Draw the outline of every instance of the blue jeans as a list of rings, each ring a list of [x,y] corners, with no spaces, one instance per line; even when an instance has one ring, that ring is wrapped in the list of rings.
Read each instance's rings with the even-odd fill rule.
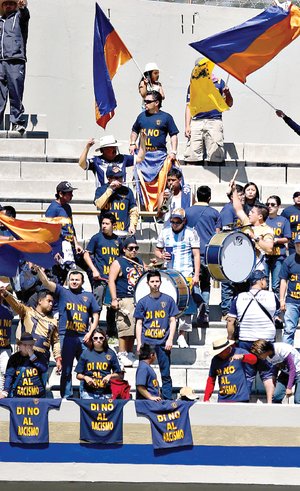
[[[155,350],[160,371],[161,375],[162,383],[162,399],[172,400],[172,380],[170,375],[171,355],[171,351],[164,349],[163,345],[156,345]]]
[[[209,315],[209,309],[210,289],[210,279],[211,277],[207,267],[204,263],[204,259],[202,258],[201,257],[200,278],[200,291],[203,299],[205,303],[205,313]]]
[[[249,392],[249,396],[251,394],[252,386],[256,376],[257,372],[258,372],[263,382],[264,381],[273,378],[274,369],[272,365],[266,360],[258,360],[257,364],[251,365],[245,362],[244,369],[246,377]],[[253,342],[254,341],[239,341],[238,347],[250,352]]]
[[[78,360],[83,350],[86,349],[83,343],[83,337],[75,335],[70,335],[66,334],[64,335],[60,335],[60,340],[62,360],[62,369],[60,383],[60,393],[62,398],[73,397],[72,378],[72,371],[74,359],[75,358]]]
[[[221,287],[221,305],[222,315],[226,315],[229,311],[234,294],[234,288],[232,283],[230,282],[222,282]]]
[[[84,390],[84,389],[81,391],[80,398],[83,399],[109,399],[113,396],[110,394],[96,394],[90,393]]]
[[[284,330],[282,341],[291,345],[295,344],[294,343],[294,338],[298,323],[300,315],[300,302],[296,303],[290,303],[286,302],[286,311],[284,317],[284,321],[285,325]]]
[[[281,403],[285,396],[287,384],[288,382],[288,374],[281,372],[279,375],[276,385],[274,393],[272,402],[277,404]],[[294,402],[296,404],[300,404],[300,374],[298,373],[297,372],[295,381]]]
[[[273,292],[279,297],[279,293],[280,281],[279,275],[282,265],[284,258],[283,256],[271,256],[266,258],[264,266],[265,271],[267,275],[267,281],[269,286],[269,276],[271,273],[271,283]]]

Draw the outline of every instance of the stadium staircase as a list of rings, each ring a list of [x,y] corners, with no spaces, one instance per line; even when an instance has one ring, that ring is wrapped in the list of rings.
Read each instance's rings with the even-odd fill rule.
[[[18,134],[7,131],[0,131],[0,203],[13,205],[17,211],[17,217],[21,219],[36,219],[42,216],[54,196],[57,183],[63,180],[69,180],[77,189],[74,193],[72,204],[75,225],[78,237],[83,245],[98,231],[98,223],[93,200],[95,189],[94,175],[79,168],[78,159],[86,143],[86,140],[50,140],[44,128],[38,129],[33,126],[31,131],[25,134],[23,138],[17,138]],[[238,168],[237,181],[244,184],[248,181],[255,181],[259,188],[262,202],[271,194],[277,194],[281,197],[283,206],[291,205],[293,191],[299,190],[300,174],[299,164],[300,158],[300,145],[268,145],[227,143],[226,148],[226,162],[224,166],[195,166],[189,165],[183,167],[185,182],[190,184],[195,188],[204,183],[212,188],[212,205],[219,209],[226,201],[226,192],[228,183]],[[172,376],[174,388],[178,388],[187,385],[192,387],[202,395],[211,359],[211,344],[214,339],[226,334],[225,322],[220,322],[220,288],[212,288],[210,322],[209,328],[194,328],[189,337],[190,348],[180,349],[175,346],[172,352]],[[146,260],[152,257],[157,233],[157,228],[153,221],[148,218],[140,221],[137,236],[141,248],[140,251]],[[59,379],[52,366],[49,384],[54,389],[54,395],[58,396]],[[128,368],[126,372],[126,378],[134,388],[135,368]],[[127,152],[127,142],[122,142],[120,151]],[[261,394],[261,383],[257,382],[257,393]],[[183,145],[179,146],[179,155],[183,154]],[[127,175],[128,182],[132,180],[130,171]],[[300,343],[296,337],[296,346],[300,346]],[[79,385],[74,377],[74,386]],[[279,340],[282,332],[278,332]]]

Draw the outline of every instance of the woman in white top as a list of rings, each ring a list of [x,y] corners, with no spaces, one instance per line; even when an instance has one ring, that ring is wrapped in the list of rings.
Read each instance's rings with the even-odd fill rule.
[[[149,91],[156,91],[160,93],[163,99],[165,99],[164,91],[163,90],[162,85],[159,81],[159,68],[156,63],[150,63],[146,64],[144,71],[144,75],[139,83],[139,92],[142,98],[144,99]]]

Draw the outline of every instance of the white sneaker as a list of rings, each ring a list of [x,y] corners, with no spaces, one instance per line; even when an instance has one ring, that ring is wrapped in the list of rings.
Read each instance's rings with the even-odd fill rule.
[[[177,345],[181,348],[189,348],[189,346],[185,339],[184,334],[183,336],[182,334],[178,336],[177,341]]]
[[[131,359],[128,358],[128,353],[126,352],[119,352],[118,355],[118,359],[120,363],[123,367],[132,367],[133,363]]]

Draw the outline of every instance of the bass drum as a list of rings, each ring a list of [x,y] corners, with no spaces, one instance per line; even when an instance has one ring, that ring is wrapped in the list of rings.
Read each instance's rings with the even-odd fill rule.
[[[182,315],[188,306],[190,297],[190,293],[188,285],[183,275],[177,271],[169,269],[170,270],[164,270],[160,272],[162,283],[160,289],[161,292],[166,294],[172,297],[177,305],[180,312],[178,316]],[[149,294],[150,291],[147,282],[147,272],[140,277],[137,283],[134,296],[135,304],[142,298]]]
[[[242,232],[234,231],[230,232],[221,232],[212,237],[209,243],[206,247],[205,254],[205,262],[212,277],[219,281],[229,281],[237,283],[243,282],[248,278],[255,266],[256,258],[254,247],[250,238]]]

